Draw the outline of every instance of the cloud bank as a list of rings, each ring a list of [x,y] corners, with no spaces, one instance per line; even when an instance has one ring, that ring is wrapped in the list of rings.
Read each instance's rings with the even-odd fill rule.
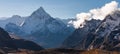
[[[71,22],[73,23],[71,24],[73,24],[75,28],[80,28],[84,27],[85,23],[85,21],[88,21],[92,19],[101,20],[102,20],[109,14],[110,14],[119,9],[118,6],[118,2],[114,1],[111,2],[106,4],[103,6],[103,7],[89,10],[89,12],[87,13],[83,13],[85,12],[77,14],[76,16],[76,20]]]

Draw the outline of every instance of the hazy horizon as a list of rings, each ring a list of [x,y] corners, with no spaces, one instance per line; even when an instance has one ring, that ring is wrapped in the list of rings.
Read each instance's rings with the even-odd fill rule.
[[[40,7],[42,6],[45,10],[47,12],[53,17],[55,18],[56,17],[64,19],[68,18],[72,18],[76,16],[76,14],[80,13],[81,12],[87,12],[91,9],[95,8],[99,8],[105,4],[110,2],[114,0],[105,0],[104,1],[98,0],[89,0],[91,1],[87,0],[89,1],[83,0],[78,0],[80,1],[76,0],[70,0],[72,1],[68,0],[0,0],[0,8],[1,6],[0,11],[0,17],[11,17],[13,15],[28,16],[34,11]],[[116,1],[119,3],[120,2],[119,0],[115,0]]]

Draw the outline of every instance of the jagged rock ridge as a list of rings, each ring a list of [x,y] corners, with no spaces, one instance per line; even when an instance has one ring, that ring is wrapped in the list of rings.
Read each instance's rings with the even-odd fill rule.
[[[91,30],[87,30],[88,33],[84,33],[84,31],[82,32],[86,35],[82,36],[80,36],[82,35],[78,33],[81,33],[79,31],[81,30],[77,29],[72,35],[72,37],[71,35],[68,39],[67,38],[63,44],[63,47],[68,48],[84,49],[94,49],[95,48],[100,49],[111,50],[115,49],[113,50],[120,50],[120,44],[119,46],[120,42],[120,38],[119,40],[120,34],[119,36],[120,30],[120,26],[119,28],[120,24],[120,11],[115,11],[114,13],[107,16],[106,17],[103,21],[97,22],[95,23],[98,23],[97,26],[92,26],[95,27]],[[74,44],[72,44],[69,46],[70,43],[72,43],[68,40],[71,38],[71,41],[72,39]],[[76,40],[77,37],[78,40]],[[75,35],[78,34],[80,35]],[[76,32],[77,30],[77,34]]]

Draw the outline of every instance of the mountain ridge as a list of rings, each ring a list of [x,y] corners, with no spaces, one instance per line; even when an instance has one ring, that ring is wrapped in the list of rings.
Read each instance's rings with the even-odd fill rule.
[[[102,22],[101,20],[99,24],[98,22],[95,23],[98,23],[96,27],[95,25],[92,30],[88,30],[87,32],[89,33],[85,33],[84,31],[81,31],[85,34],[87,34],[81,37],[84,39],[82,39],[78,36],[81,36],[79,33],[81,32],[79,31],[81,30],[77,29],[78,31],[76,34],[76,32],[72,34],[74,35],[70,36],[70,38],[68,38],[68,40],[66,39],[62,46],[64,47],[62,48],[68,48],[83,49],[95,49],[93,48],[97,49],[95,48],[99,49],[110,50],[114,49],[115,45],[118,45],[120,42],[119,43],[120,40],[118,39],[113,39],[116,37],[119,37],[119,32],[120,18],[120,11],[115,11],[114,13],[107,16],[106,17]],[[70,39],[74,41],[71,41],[75,44],[77,44],[73,46],[68,44],[72,43],[69,41],[69,39],[72,38]],[[75,36],[77,33],[80,35]],[[116,36],[116,32],[118,35]],[[117,47],[120,48],[120,46]],[[115,49],[118,50],[120,49]],[[80,40],[77,40],[78,39]],[[113,43],[115,44],[112,44]]]
[[[9,32],[9,33],[13,33],[25,39],[34,41],[35,42],[41,45],[42,43],[43,45],[41,46],[44,46],[48,48],[51,47],[58,47],[58,45],[60,45],[66,37],[72,33],[74,29],[72,27],[68,27],[67,24],[66,24],[60,20],[58,20],[52,17],[46,12],[45,11],[41,6],[40,8],[35,11],[29,16],[24,20],[26,21],[23,21],[21,26],[16,26],[18,25],[12,24],[10,26],[10,23],[6,25],[5,30]]]

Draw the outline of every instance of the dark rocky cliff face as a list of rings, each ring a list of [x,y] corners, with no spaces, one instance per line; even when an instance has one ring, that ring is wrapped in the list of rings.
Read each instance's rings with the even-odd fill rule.
[[[95,48],[109,50],[116,49],[117,47],[117,50],[120,50],[120,44],[119,46],[120,42],[120,41],[119,37],[120,39],[120,33],[119,35],[120,31],[120,11],[118,11],[114,12],[114,13],[107,16],[106,17],[104,20],[99,23],[99,22],[94,23],[93,22],[92,26],[88,28],[94,27],[92,28],[94,29],[89,30],[88,29],[86,33],[84,30],[78,29],[67,39],[65,41],[62,46],[66,48],[70,48],[81,49],[93,49]],[[97,25],[95,27],[93,24]],[[80,35],[85,34],[82,36]],[[89,26],[91,24],[90,22]]]
[[[76,29],[73,33],[73,34],[68,37],[63,43],[62,47],[65,48],[75,48],[76,46],[77,45],[81,43],[84,39],[86,35],[90,32],[96,27],[98,26],[98,23],[99,25],[101,21],[100,20],[96,20],[92,19],[91,21],[87,21],[85,26],[82,28]],[[78,49],[80,49],[79,47]],[[82,48],[81,47],[81,49],[82,49]]]
[[[11,38],[8,33],[1,28],[0,29],[0,40],[3,41],[11,40]]]
[[[0,29],[0,48],[5,50],[5,51],[9,49],[13,49],[16,50],[20,49],[33,50],[41,50],[44,49],[35,43],[34,42],[22,39],[15,39],[10,37],[8,33],[1,28]]]

